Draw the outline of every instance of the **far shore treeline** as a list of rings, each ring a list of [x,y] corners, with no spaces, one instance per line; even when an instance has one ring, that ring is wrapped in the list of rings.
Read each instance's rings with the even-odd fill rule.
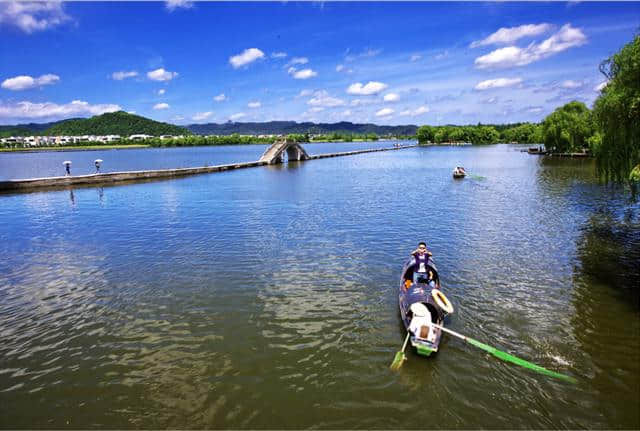
[[[11,136],[57,136],[120,135],[120,140],[108,142],[106,146],[140,144],[156,147],[209,145],[268,144],[274,142],[278,135],[286,136],[301,142],[328,141],[365,141],[383,139],[417,139],[420,144],[441,144],[465,142],[477,145],[500,143],[544,144],[547,151],[554,153],[588,152],[596,157],[598,174],[605,182],[628,183],[634,191],[640,179],[640,35],[636,35],[631,42],[600,64],[600,70],[607,80],[591,110],[581,101],[572,101],[558,108],[539,123],[525,123],[497,125],[389,126],[343,122],[331,124],[297,123],[288,121],[264,123],[236,123],[197,125],[183,127],[155,121],[125,112],[107,113],[87,119],[72,119],[46,124],[32,124],[13,126],[0,126],[0,138]],[[127,139],[136,133],[153,136],[143,141]],[[73,146],[96,146],[96,142],[75,142]],[[5,143],[0,146],[15,148],[15,144]]]

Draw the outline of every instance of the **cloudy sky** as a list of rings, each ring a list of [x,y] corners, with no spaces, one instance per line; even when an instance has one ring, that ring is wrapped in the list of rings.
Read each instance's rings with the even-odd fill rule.
[[[501,3],[263,2],[192,2],[173,0],[165,2],[0,2],[0,124],[44,122],[73,117],[85,117],[120,109],[161,121],[182,124],[211,122],[284,120],[326,122],[346,121],[382,124],[464,124],[539,121],[557,107],[571,100],[580,100],[591,106],[604,82],[597,65],[629,41],[640,28],[640,3],[551,2],[547,3]]]

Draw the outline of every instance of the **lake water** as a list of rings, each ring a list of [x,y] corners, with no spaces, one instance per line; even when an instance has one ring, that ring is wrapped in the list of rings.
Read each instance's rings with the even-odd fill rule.
[[[638,252],[637,236],[617,233],[639,230],[639,204],[629,203],[624,192],[597,184],[591,160],[552,160],[520,152],[521,146],[415,148],[239,170],[121,186],[0,195],[0,428],[318,428],[323,429],[528,428],[640,428],[640,312],[633,292],[623,284],[635,275],[637,260],[611,271],[623,277],[604,276],[598,265],[623,249]],[[579,380],[573,385],[498,360],[455,338],[445,335],[438,354],[428,359],[411,352],[398,373],[388,369],[404,338],[397,305],[397,287],[403,262],[421,239],[432,249],[444,289],[457,311],[445,323],[451,329]],[[0,154],[0,175],[5,178],[61,175],[61,159],[73,160],[73,173],[91,172],[94,158],[103,158],[106,171],[202,165],[257,160],[265,146],[244,146],[58,153]],[[305,145],[310,154],[391,145],[387,143]],[[452,180],[451,169],[462,164],[472,174],[464,180]]]
[[[0,180],[65,176],[64,161],[72,161],[71,171],[72,175],[83,175],[95,173],[94,160],[102,159],[101,172],[114,172],[144,170],[167,169],[208,166],[255,161],[259,159],[269,145],[250,145],[152,148],[140,149],[115,149],[80,151],[12,152],[0,153]],[[343,151],[349,151],[374,148],[388,148],[398,141],[389,141],[384,140],[372,142],[330,143],[314,143],[303,145],[309,155]],[[407,144],[415,144],[415,141],[402,141]]]

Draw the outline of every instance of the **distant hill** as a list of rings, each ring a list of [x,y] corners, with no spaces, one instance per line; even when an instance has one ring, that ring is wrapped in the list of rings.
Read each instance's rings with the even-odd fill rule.
[[[219,124],[215,123],[199,124],[193,124],[184,126],[195,134],[208,135],[230,135],[235,133],[246,135],[277,134],[302,134],[306,133],[315,134],[328,134],[336,132],[340,133],[363,134],[374,133],[378,135],[415,135],[418,127],[414,125],[390,126],[381,126],[373,124],[358,124],[349,122],[329,123],[317,123],[307,122],[299,123],[292,121],[272,121],[261,123],[249,122],[245,123],[231,122]]]
[[[74,136],[83,135],[113,135],[128,136],[134,134],[144,134],[157,136],[164,135],[191,135],[191,132],[184,128],[166,123],[159,122],[121,111],[111,113],[107,113],[86,119],[75,119],[59,122],[43,132],[46,135],[70,135]]]
[[[44,123],[31,123],[15,125],[0,125],[0,137],[17,136],[23,136],[40,135],[44,131],[61,122],[70,120],[63,120],[61,121],[52,122]]]

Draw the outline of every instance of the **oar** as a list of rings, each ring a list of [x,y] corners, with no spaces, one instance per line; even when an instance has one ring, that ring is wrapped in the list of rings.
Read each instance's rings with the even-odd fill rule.
[[[410,332],[407,332],[407,335],[404,342],[403,346],[401,350],[397,352],[392,363],[390,367],[393,370],[397,370],[402,366],[403,362],[407,359],[404,353],[406,346],[410,336]]]
[[[434,323],[431,325],[442,330],[454,336],[462,339],[470,344],[475,346],[501,359],[546,375],[553,377],[572,383],[578,383],[575,378],[552,371],[546,369],[542,367],[519,358],[473,339]]]
[[[479,175],[471,173],[467,171],[465,171],[466,175],[467,176],[473,179],[479,180],[483,180],[487,178],[486,177]]]

